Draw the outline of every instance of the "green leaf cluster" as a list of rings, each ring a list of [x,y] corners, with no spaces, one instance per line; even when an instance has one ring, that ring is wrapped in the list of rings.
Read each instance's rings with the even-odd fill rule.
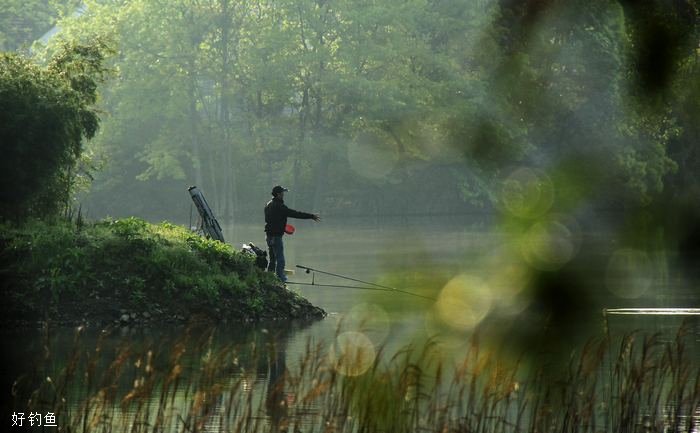
[[[63,210],[68,202],[75,179],[76,169],[83,153],[83,142],[95,135],[99,122],[98,114],[93,105],[97,99],[96,89],[104,74],[102,47],[96,45],[89,46],[79,45],[64,45],[46,67],[40,67],[20,55],[0,52],[0,135],[2,139],[2,157],[0,161],[0,219],[20,220],[29,216],[42,217],[54,215]]]
[[[261,199],[275,183],[295,185],[295,205],[337,213],[407,212],[406,193],[434,212],[453,212],[499,205],[501,182],[517,167],[538,168],[557,181],[557,205],[567,209],[585,199],[605,206],[646,205],[672,186],[684,190],[697,185],[697,82],[698,7],[693,3],[590,1],[552,2],[537,8],[526,3],[411,0],[399,3],[387,1],[292,1],[180,0],[165,2],[137,1],[88,1],[85,15],[61,19],[62,33],[48,45],[48,52],[65,41],[110,40],[119,53],[110,60],[119,77],[106,87],[101,105],[109,117],[91,148],[107,162],[105,172],[97,178],[89,200],[103,212],[113,214],[168,215],[172,201],[181,199],[183,183],[196,184],[206,190],[218,216],[259,215]],[[147,205],[135,197],[154,196]]]
[[[31,311],[41,311],[52,306],[78,304],[98,306],[101,299],[120,304],[119,307],[147,311],[156,305],[173,310],[213,309],[226,299],[240,298],[239,302],[260,298],[267,302],[262,286],[274,285],[274,278],[255,267],[254,259],[221,242],[207,239],[171,223],[151,224],[137,218],[101,220],[78,229],[72,225],[33,221],[20,227],[1,226],[2,244],[0,255],[5,277],[3,289],[10,304]]]

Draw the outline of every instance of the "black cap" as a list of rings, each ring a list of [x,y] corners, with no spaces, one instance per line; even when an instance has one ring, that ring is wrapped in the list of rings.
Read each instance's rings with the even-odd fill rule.
[[[273,188],[271,194],[273,195],[277,195],[278,193],[283,192],[289,191],[288,189],[283,187],[279,185],[278,185],[274,187]]]

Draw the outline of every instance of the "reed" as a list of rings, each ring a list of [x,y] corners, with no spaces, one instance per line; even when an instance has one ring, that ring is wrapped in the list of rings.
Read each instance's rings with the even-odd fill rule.
[[[375,348],[370,366],[366,366],[365,347],[344,351],[327,343],[308,340],[298,359],[284,359],[274,338],[265,343],[218,344],[214,336],[217,330],[186,329],[177,341],[136,345],[125,340],[117,349],[104,350],[104,336],[89,346],[83,341],[79,327],[67,358],[58,361],[48,351],[34,377],[27,375],[20,380],[35,385],[15,394],[14,407],[54,412],[66,432],[265,432],[274,431],[297,432],[571,432],[587,432],[700,432],[700,365],[687,348],[693,337],[682,326],[674,338],[664,340],[661,336],[630,333],[617,338],[608,335],[592,340],[573,353],[563,376],[553,381],[543,367],[526,367],[520,360],[510,361],[483,346],[475,336],[459,360],[439,355],[435,340],[408,345],[390,354],[384,347]],[[365,365],[364,371],[352,369],[359,364]]]

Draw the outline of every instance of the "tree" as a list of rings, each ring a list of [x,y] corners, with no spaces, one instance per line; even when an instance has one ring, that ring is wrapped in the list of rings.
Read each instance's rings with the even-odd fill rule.
[[[15,51],[29,48],[33,42],[50,30],[57,18],[73,11],[82,2],[74,0],[6,0],[0,10],[0,51]]]
[[[181,0],[169,1],[89,1],[85,15],[60,21],[64,31],[59,39],[84,41],[106,34],[120,51],[112,60],[121,77],[109,85],[101,106],[109,115],[94,145],[110,164],[98,178],[90,197],[105,213],[146,215],[152,218],[173,218],[173,203],[182,201],[187,184],[200,184],[220,217],[259,215],[260,202],[274,183],[294,183],[299,207],[343,211],[350,207],[363,213],[401,210],[403,193],[410,192],[415,199],[451,211],[494,205],[503,178],[516,166],[526,165],[562,174],[563,188],[586,189],[585,198],[615,205],[649,203],[678,162],[670,160],[667,148],[679,132],[677,118],[688,128],[694,119],[671,111],[670,104],[651,106],[631,84],[647,80],[636,76],[639,59],[640,24],[648,21],[642,12],[630,17],[630,4],[600,1],[551,2],[539,8],[536,2],[477,2],[410,0],[397,5],[388,1],[293,1]],[[679,90],[686,89],[693,76],[690,72],[673,81]],[[585,196],[560,194],[564,207],[574,205]],[[682,49],[680,59],[691,72],[689,51]],[[682,30],[683,40],[692,40],[692,32]],[[693,98],[682,98],[689,107]],[[611,191],[625,198],[617,201]]]
[[[19,55],[4,53],[0,54],[0,134],[3,138],[0,168],[0,188],[1,218],[18,220],[28,216],[47,217],[65,209],[75,177],[74,170],[83,150],[83,140],[94,137],[98,127],[99,117],[93,106],[96,100],[97,85],[103,74],[102,64],[103,56],[99,46],[65,46],[52,60],[47,67],[41,68]]]

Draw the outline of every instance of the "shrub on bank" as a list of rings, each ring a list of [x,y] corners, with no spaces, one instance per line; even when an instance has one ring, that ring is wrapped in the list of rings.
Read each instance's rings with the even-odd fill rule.
[[[134,217],[119,220],[108,219],[81,226],[67,223],[30,222],[18,227],[0,226],[0,260],[4,277],[2,285],[7,316],[14,320],[29,321],[48,319],[70,322],[90,321],[101,322],[121,320],[129,322],[146,319],[184,320],[194,316],[206,319],[250,320],[260,318],[316,317],[323,314],[301,297],[283,288],[274,276],[257,268],[253,258],[221,242],[205,238],[182,227],[166,222],[155,225]]]

